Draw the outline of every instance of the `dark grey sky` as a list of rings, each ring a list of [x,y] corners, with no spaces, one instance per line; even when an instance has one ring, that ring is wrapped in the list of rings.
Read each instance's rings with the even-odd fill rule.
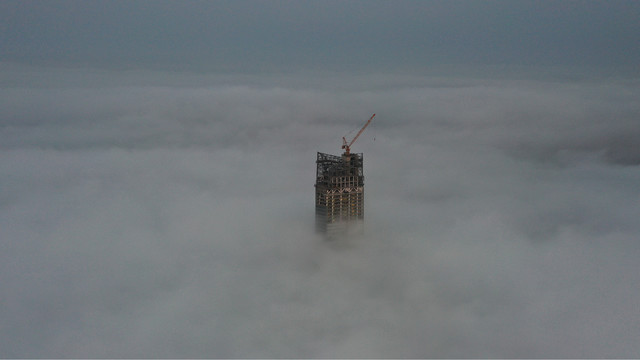
[[[474,64],[612,67],[630,67],[640,63],[640,46],[638,42],[640,4],[636,1],[510,1],[141,1],[3,1],[0,5],[0,61],[25,63],[121,67],[150,67],[241,71],[317,69],[392,69],[420,69],[436,64]]]

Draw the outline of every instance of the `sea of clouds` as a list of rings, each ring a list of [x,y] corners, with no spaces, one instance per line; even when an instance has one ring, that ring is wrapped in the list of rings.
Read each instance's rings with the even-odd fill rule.
[[[387,74],[235,75],[78,69],[41,69],[4,65],[0,85],[0,357],[23,357],[261,357],[401,357],[638,357],[640,332],[640,80],[600,77],[555,78]],[[314,229],[315,152],[340,153],[341,137],[362,125],[375,112],[377,116],[352,148],[364,154],[366,223],[364,236],[327,242]]]

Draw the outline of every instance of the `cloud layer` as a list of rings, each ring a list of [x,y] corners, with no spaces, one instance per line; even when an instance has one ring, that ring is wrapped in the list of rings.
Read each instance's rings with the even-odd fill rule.
[[[165,73],[5,68],[0,100],[0,229],[1,357],[637,357],[640,235],[640,147],[640,87],[636,79],[552,79],[382,75],[358,76],[225,76]],[[375,111],[376,119],[352,148],[364,153],[366,182],[366,235],[329,243],[313,232],[313,191],[315,151],[338,153],[342,135],[361,125]]]

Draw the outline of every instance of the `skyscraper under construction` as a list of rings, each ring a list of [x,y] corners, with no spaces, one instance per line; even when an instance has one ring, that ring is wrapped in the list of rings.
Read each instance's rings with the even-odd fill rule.
[[[364,214],[364,186],[363,163],[363,153],[350,153],[350,147],[374,118],[375,113],[360,130],[356,136],[348,143],[344,136],[342,148],[346,151],[340,156],[318,152],[316,161],[317,167],[315,189],[316,221],[316,227],[318,231],[331,235],[353,229],[362,229]]]

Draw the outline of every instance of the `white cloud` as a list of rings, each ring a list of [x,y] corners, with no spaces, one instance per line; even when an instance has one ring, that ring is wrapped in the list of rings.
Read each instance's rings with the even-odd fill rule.
[[[197,81],[187,75],[114,73],[100,74],[72,71],[64,85],[24,83],[1,89],[0,234],[0,291],[3,295],[0,355],[9,357],[637,357],[638,244],[640,200],[636,142],[640,130],[633,120],[639,111],[637,82],[558,82],[377,76],[330,79],[297,77],[236,79],[211,76]],[[367,236],[345,242],[326,243],[313,230],[313,188],[315,151],[338,152],[342,135],[364,122],[375,111],[378,116],[353,149],[365,153]],[[43,78],[58,76],[44,69]]]

